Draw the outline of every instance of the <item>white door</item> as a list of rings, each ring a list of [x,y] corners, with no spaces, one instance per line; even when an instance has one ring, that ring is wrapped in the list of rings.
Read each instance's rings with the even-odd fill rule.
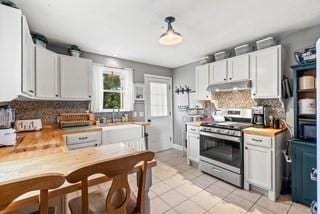
[[[193,160],[191,161],[199,162],[200,158],[200,145],[199,134],[188,133],[187,140],[187,148],[188,160]]]
[[[228,62],[228,80],[231,81],[249,80],[249,55],[247,54],[248,55],[243,55],[234,57],[229,59]]]
[[[22,51],[23,49],[22,56],[22,77],[23,79],[22,84],[22,88],[23,92],[34,97],[35,93],[35,46],[33,42],[32,38],[28,25],[25,15],[22,18]]]
[[[151,121],[151,126],[147,130],[149,136],[148,140],[149,144],[149,150],[156,152],[168,149],[172,147],[172,141],[173,137],[172,128],[172,95],[171,86],[172,82],[171,78],[151,75],[145,75],[146,98],[145,102],[146,118],[147,120]]]
[[[244,163],[245,181],[265,189],[266,190],[270,190],[271,188],[271,181],[272,177],[271,172],[272,165],[271,164],[272,160],[272,156],[271,149],[259,148],[261,147],[247,145],[246,147],[245,145],[244,156]]]
[[[252,54],[252,64],[251,62],[252,76],[253,76],[252,81],[253,86],[252,89],[252,94],[254,98],[277,98],[279,95],[279,68],[280,70],[279,62],[280,64],[279,55],[279,51],[280,51],[279,47],[274,47],[259,51]]]
[[[200,100],[206,100],[210,98],[210,95],[207,89],[209,85],[209,65],[207,64],[203,65],[201,65],[196,67],[195,69],[196,87],[197,98]]]
[[[226,81],[227,81],[227,69],[228,67],[227,60],[220,60],[222,61],[217,61],[213,63],[210,64],[210,84],[218,83],[222,83]]]
[[[55,98],[59,96],[58,89],[58,81],[57,83],[58,75],[58,55],[55,53],[49,50],[42,47],[36,46],[36,61],[35,65],[36,71],[36,97],[43,98]]]
[[[89,100],[91,98],[91,94],[92,88],[91,90],[92,68],[92,61],[88,59],[74,57],[70,56],[60,55],[60,70],[61,94],[61,98],[70,99],[85,99]]]

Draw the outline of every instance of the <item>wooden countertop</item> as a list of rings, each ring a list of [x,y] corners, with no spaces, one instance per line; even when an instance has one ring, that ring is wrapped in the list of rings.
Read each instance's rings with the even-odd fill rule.
[[[54,127],[44,128],[40,131],[26,132],[17,133],[18,141],[17,146],[4,147],[0,147],[0,162],[9,160],[22,159],[37,156],[41,156],[56,153],[64,152],[68,151],[67,147],[64,141],[64,135],[76,133],[96,131],[102,131],[102,126],[112,126],[130,124],[135,124],[147,127],[151,124],[148,122],[138,122],[133,121],[129,122],[122,122],[116,123],[102,124],[99,126],[91,126],[67,128],[62,129]]]
[[[265,128],[260,128],[250,127],[245,129],[242,131],[246,134],[258,135],[263,136],[267,136],[271,137],[276,136],[276,135],[281,133],[287,130],[286,128],[282,129]]]
[[[205,122],[206,121],[196,121],[192,122],[188,122],[187,125],[196,126],[200,127],[201,124]]]

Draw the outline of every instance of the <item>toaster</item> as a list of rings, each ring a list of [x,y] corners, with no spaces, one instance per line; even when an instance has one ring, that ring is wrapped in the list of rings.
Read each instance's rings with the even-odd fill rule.
[[[0,146],[12,146],[16,145],[16,134],[15,129],[9,128],[11,129],[0,129]]]
[[[42,123],[41,119],[32,119],[28,120],[17,120],[15,123],[15,128],[17,132],[30,131],[37,131],[42,129]]]

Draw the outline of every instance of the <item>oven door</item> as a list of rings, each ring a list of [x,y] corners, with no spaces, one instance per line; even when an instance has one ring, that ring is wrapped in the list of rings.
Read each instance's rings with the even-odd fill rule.
[[[242,151],[243,149],[241,143],[241,137],[237,137],[217,134],[204,132],[200,132],[200,156],[201,160],[214,164],[237,173],[240,173],[242,166]]]

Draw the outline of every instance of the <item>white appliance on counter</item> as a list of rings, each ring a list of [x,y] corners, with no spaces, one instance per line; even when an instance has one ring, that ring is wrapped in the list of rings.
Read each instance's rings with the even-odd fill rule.
[[[17,120],[15,123],[15,127],[17,132],[30,131],[38,131],[42,129],[42,123],[41,119],[32,119],[28,120]]]
[[[15,129],[9,128],[11,129],[0,129],[0,146],[12,146],[16,145],[16,133]]]

